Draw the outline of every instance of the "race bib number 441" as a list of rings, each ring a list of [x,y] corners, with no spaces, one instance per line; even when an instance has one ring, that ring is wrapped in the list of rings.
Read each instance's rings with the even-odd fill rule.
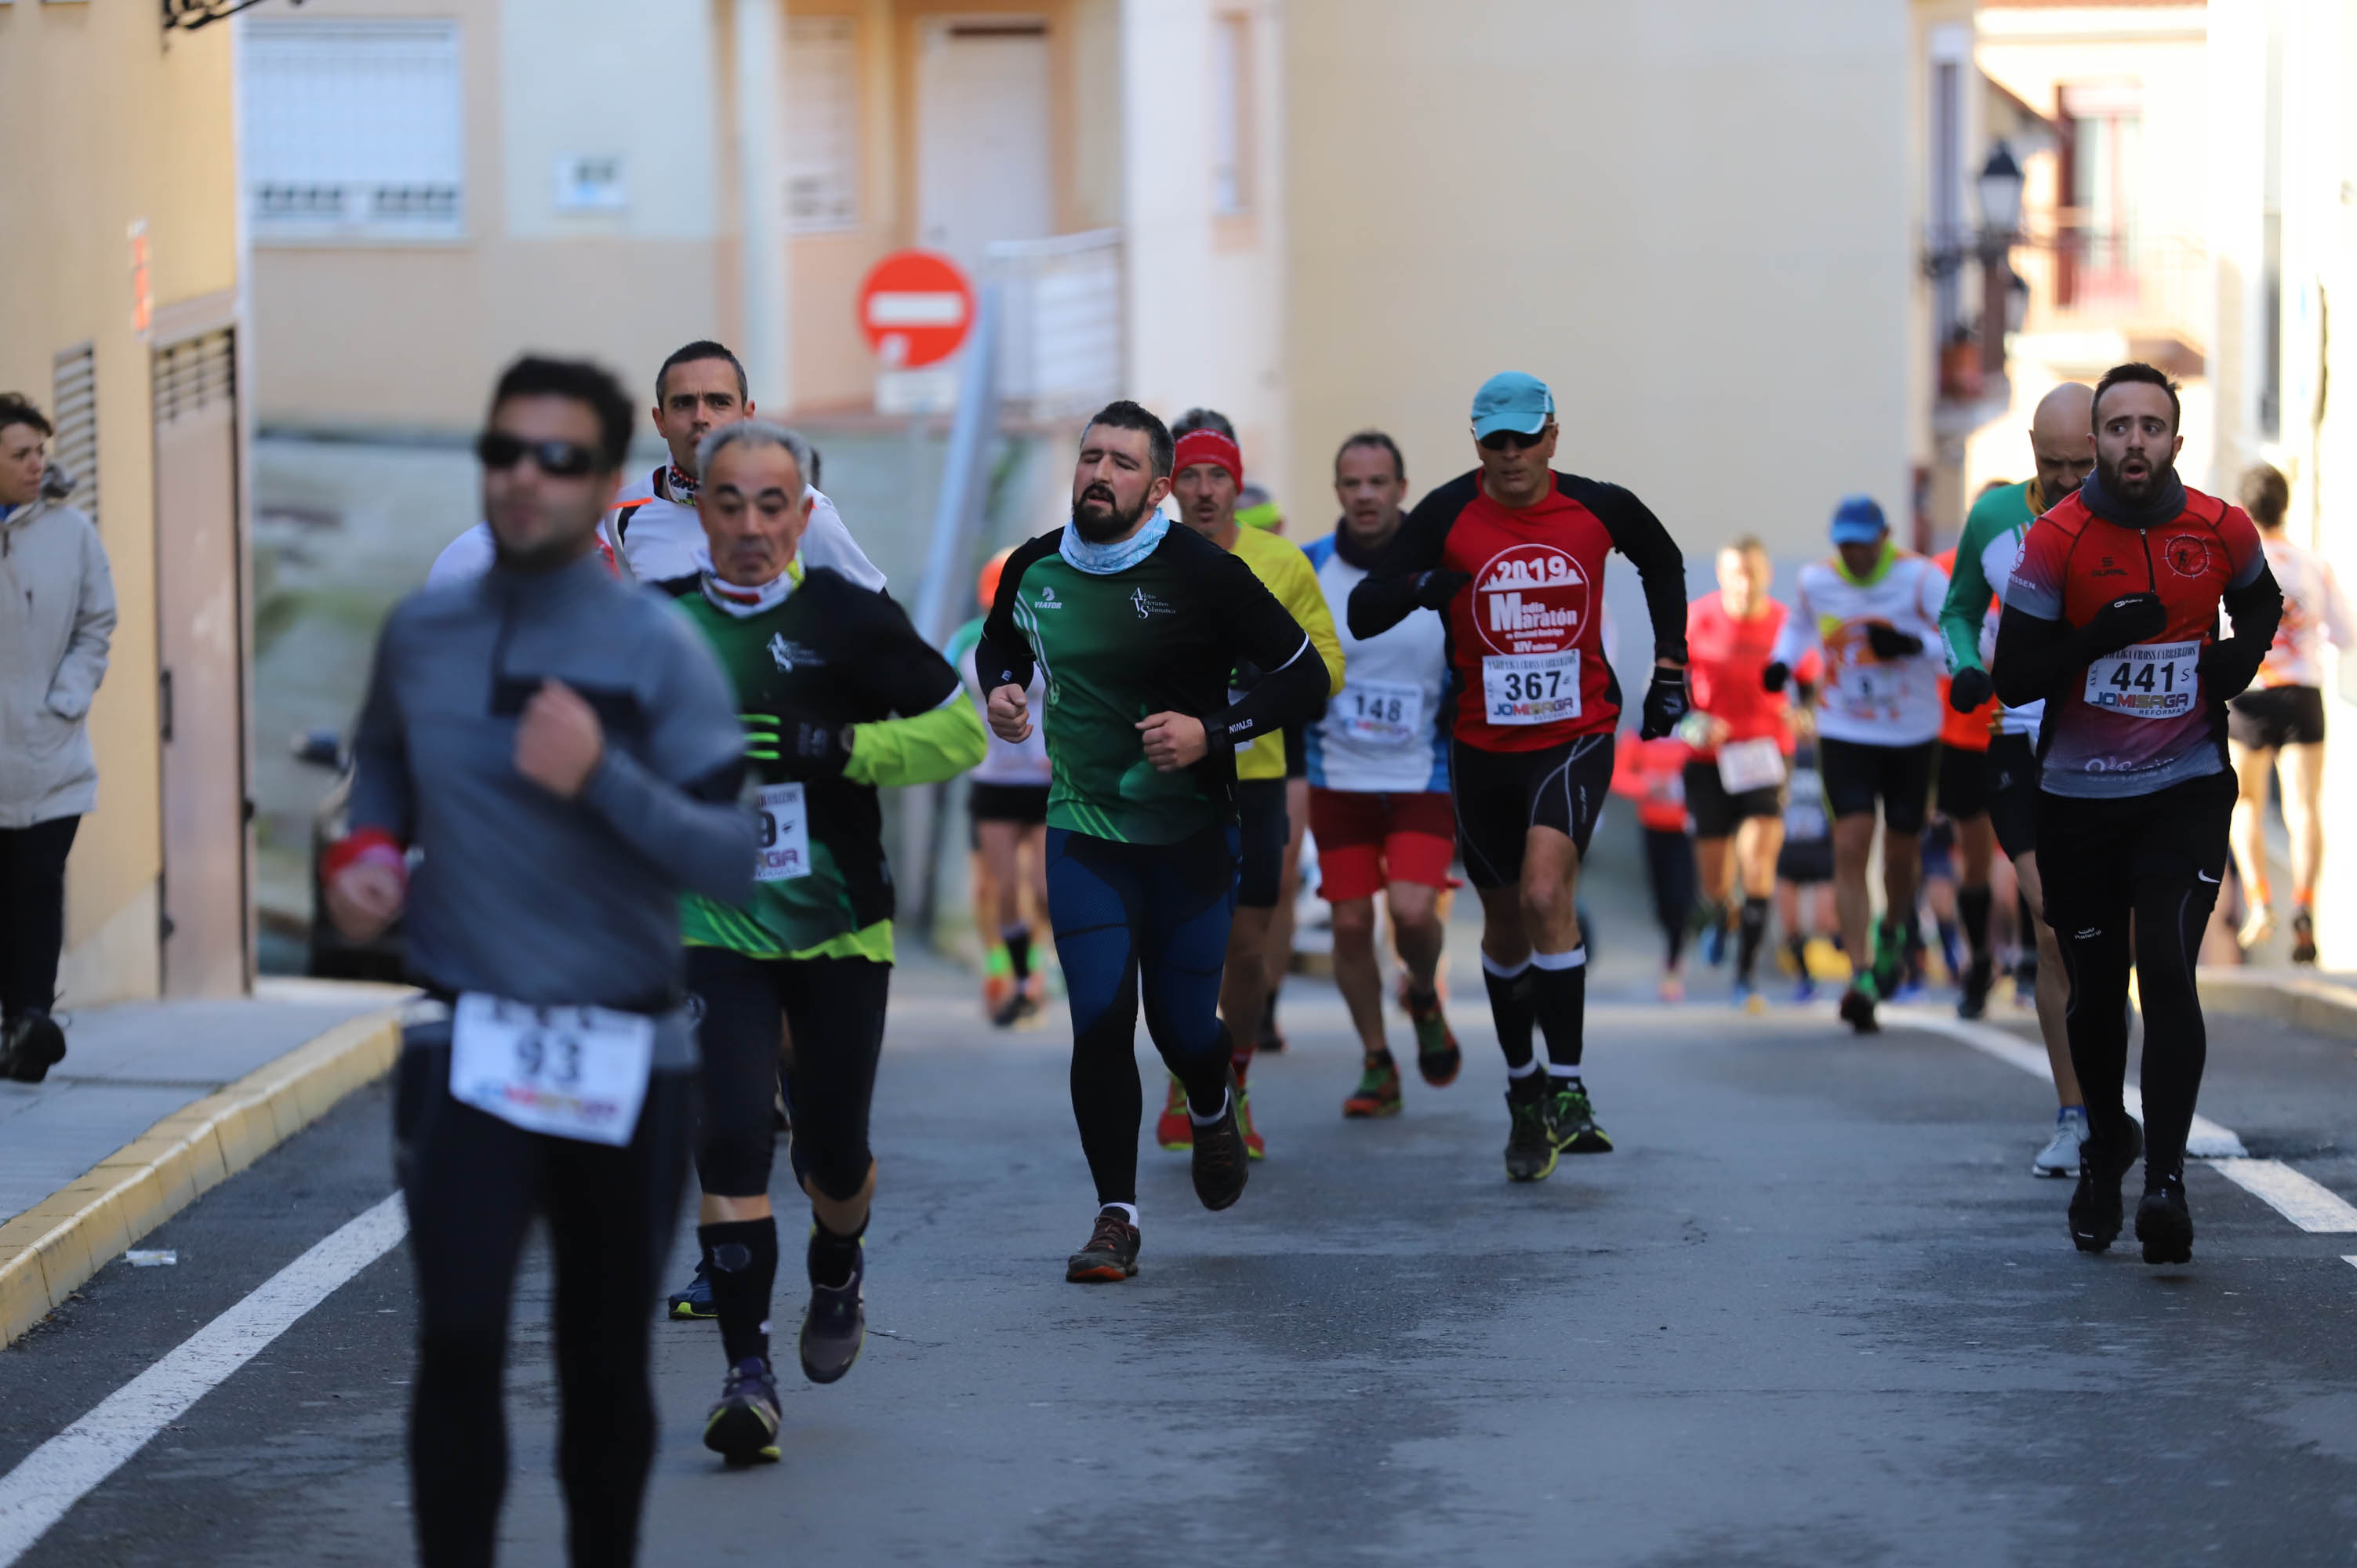
[[[453,1098],[523,1130],[619,1147],[630,1143],[650,1083],[655,1020],[641,1015],[587,1006],[541,1007],[479,993],[461,994],[452,1015],[451,1091]]]
[[[1576,648],[1549,653],[1485,656],[1481,661],[1486,715],[1490,723],[1501,725],[1535,725],[1578,717],[1581,711],[1580,651]]]
[[[2172,719],[2191,713],[2198,699],[2200,641],[2133,645],[2093,662],[2087,672],[2083,699],[2090,707],[2140,719]]]

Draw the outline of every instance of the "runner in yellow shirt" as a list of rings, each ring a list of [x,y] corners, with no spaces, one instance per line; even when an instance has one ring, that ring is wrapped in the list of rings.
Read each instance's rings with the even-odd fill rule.
[[[1289,833],[1284,735],[1272,731],[1236,753],[1242,846],[1237,902],[1222,981],[1221,1007],[1239,1085],[1245,1080],[1269,991],[1271,964],[1268,950]],[[1299,548],[1275,533],[1240,525],[1235,510],[1243,478],[1240,449],[1221,418],[1182,434],[1177,445],[1172,496],[1181,521],[1243,560],[1306,632],[1327,668],[1331,690],[1340,690],[1344,665],[1340,642],[1313,567]],[[1156,1131],[1165,1149],[1190,1149],[1193,1131],[1176,1079]],[[1265,1158],[1265,1144],[1252,1123],[1247,1084],[1239,1102],[1248,1149],[1253,1158]],[[1246,669],[1236,675],[1239,686],[1247,686],[1257,673]]]

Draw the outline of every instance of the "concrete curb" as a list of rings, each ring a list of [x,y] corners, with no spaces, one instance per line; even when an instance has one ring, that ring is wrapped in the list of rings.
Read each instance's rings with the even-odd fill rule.
[[[2357,1038],[2357,990],[2301,975],[2258,972],[2222,966],[2201,968],[2197,976],[2203,1008],[2231,1015],[2268,1018],[2315,1033]]]
[[[387,1072],[397,1058],[401,1037],[398,1009],[350,1019],[214,1093],[160,1121],[68,1187],[0,1227],[0,1346],[5,1346],[55,1309],[100,1267],[177,1213],[328,1112],[345,1096]]]

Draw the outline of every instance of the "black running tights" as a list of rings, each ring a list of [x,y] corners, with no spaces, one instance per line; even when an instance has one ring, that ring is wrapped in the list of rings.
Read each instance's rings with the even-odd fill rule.
[[[1656,918],[1665,941],[1665,968],[1678,964],[1692,919],[1697,876],[1693,843],[1684,832],[1648,828],[1643,831],[1644,853]]]
[[[655,1073],[631,1144],[618,1148],[526,1133],[448,1096],[449,1050],[413,1044],[401,1060],[396,1122],[397,1161],[407,1202],[421,1318],[410,1434],[414,1514],[421,1563],[428,1568],[489,1568],[509,1463],[501,1388],[515,1269],[533,1217],[546,1218],[555,1271],[554,1321],[561,1414],[557,1461],[568,1513],[569,1562],[578,1568],[634,1563],[641,1507],[658,1431],[650,1375],[650,1332],[686,1174],[693,1075]]]

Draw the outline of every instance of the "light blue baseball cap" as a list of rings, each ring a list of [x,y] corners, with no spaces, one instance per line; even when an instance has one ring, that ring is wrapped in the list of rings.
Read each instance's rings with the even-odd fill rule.
[[[1474,396],[1471,413],[1473,434],[1477,441],[1501,431],[1535,435],[1555,413],[1555,404],[1545,383],[1525,373],[1510,371],[1499,373],[1484,382]]]
[[[1830,531],[1832,542],[1837,544],[1866,544],[1878,542],[1889,530],[1885,514],[1877,501],[1869,496],[1853,495],[1843,499],[1833,516]]]

